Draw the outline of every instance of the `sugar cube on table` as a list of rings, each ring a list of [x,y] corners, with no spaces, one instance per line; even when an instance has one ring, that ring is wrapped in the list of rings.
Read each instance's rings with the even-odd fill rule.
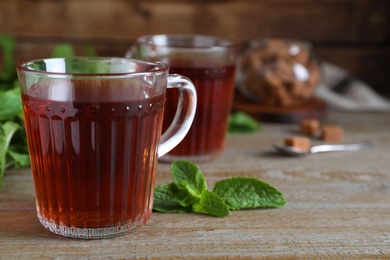
[[[309,138],[300,136],[289,136],[285,138],[285,143],[283,143],[287,146],[291,146],[302,150],[303,151],[308,152],[310,148],[311,144],[311,142]]]
[[[336,142],[338,143],[343,141],[344,139],[344,130],[341,126],[335,125],[324,125],[323,127],[322,125],[322,130],[321,139],[326,142]]]
[[[318,135],[320,128],[320,124],[319,120],[315,119],[303,119],[300,123],[300,132],[305,135],[312,136],[314,137]]]

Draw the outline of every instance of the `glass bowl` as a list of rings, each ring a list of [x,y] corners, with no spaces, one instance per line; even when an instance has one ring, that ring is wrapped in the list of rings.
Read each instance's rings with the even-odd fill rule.
[[[237,72],[237,87],[241,95],[245,98],[253,102],[267,106],[284,107],[303,104],[313,97],[316,87],[320,80],[320,71],[318,62],[312,55],[312,47],[310,43],[305,41],[290,39],[265,38],[252,40],[244,44]]]

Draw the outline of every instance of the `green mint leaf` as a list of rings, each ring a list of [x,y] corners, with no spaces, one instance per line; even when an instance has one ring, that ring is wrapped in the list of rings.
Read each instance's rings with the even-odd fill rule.
[[[13,52],[15,45],[15,39],[12,37],[7,35],[1,34],[0,37],[0,48],[2,49],[3,57],[3,71],[0,71],[0,81],[7,82],[11,82],[16,76],[15,64],[13,58]]]
[[[189,184],[187,181],[183,181],[181,188],[180,188],[176,194],[175,193],[174,199],[183,206],[185,207],[190,206],[194,203],[199,200],[200,196],[199,191],[195,189],[194,189],[193,185]]]
[[[74,50],[72,45],[68,44],[59,44],[55,46],[51,54],[51,57],[56,58],[67,58],[74,57]]]
[[[29,156],[28,152],[27,147],[19,144],[17,145],[13,145],[9,146],[7,153],[7,154],[12,162],[7,162],[7,164],[13,163],[15,167],[29,166],[30,164]],[[14,139],[13,137],[12,142]]]
[[[196,212],[207,214],[218,217],[222,217],[229,216],[230,214],[229,207],[227,206],[222,198],[212,191],[204,190],[201,195],[199,201],[198,201],[192,205],[192,209]]]
[[[243,112],[235,112],[237,113],[232,113],[229,118],[228,125],[228,133],[254,133],[260,130],[260,123],[247,114]]]
[[[20,91],[18,88],[14,88],[3,92],[0,92],[0,121],[11,120],[15,118],[20,116],[22,109],[22,105],[20,97]]]
[[[182,213],[191,211],[191,207],[184,207],[174,199],[176,193],[179,191],[177,187],[174,183],[169,183],[167,184],[155,187],[154,194],[153,210],[166,213]]]
[[[95,50],[92,45],[88,44],[85,47],[86,56],[90,57],[94,57],[98,55],[97,54]]]
[[[20,130],[20,125],[11,121],[7,121],[6,123],[2,124],[0,124],[0,189],[2,185],[2,181],[4,174],[4,172],[7,166],[7,161],[6,157],[8,148],[10,144],[12,138],[15,133],[19,128]]]
[[[234,210],[254,208],[264,208],[281,207],[287,203],[281,192],[274,187],[258,179],[253,178],[235,177],[222,180],[216,183],[214,187],[214,192],[223,198],[223,199],[230,209]]]
[[[171,164],[171,174],[174,182],[181,191],[187,191],[190,195],[199,197],[202,192],[207,189],[207,184],[205,179],[201,171],[196,164],[188,161],[176,161]]]

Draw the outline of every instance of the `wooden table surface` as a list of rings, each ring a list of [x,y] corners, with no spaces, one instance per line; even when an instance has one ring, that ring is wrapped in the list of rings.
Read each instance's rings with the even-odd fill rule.
[[[242,176],[257,177],[275,186],[283,192],[288,202],[287,206],[277,209],[234,211],[231,216],[222,219],[198,214],[173,214],[153,213],[151,220],[147,224],[130,235],[104,240],[81,240],[66,238],[53,234],[42,227],[36,216],[32,178],[29,169],[7,170],[0,196],[0,259],[23,259],[27,258],[46,259],[58,258],[63,259],[105,259],[109,258],[170,259],[174,258],[197,259],[242,259],[275,258],[291,259],[300,258],[310,259],[349,258],[390,258],[390,114],[372,113],[350,113],[330,112],[325,120],[340,123],[346,130],[346,142],[371,140],[375,146],[366,150],[355,152],[329,153],[297,158],[288,158],[277,155],[270,147],[274,143],[282,143],[284,137],[297,129],[295,125],[263,124],[261,131],[257,134],[229,136],[225,153],[215,161],[199,165],[206,176],[209,187],[213,187],[215,182],[225,177]],[[162,184],[170,181],[169,164],[158,164],[157,184]]]

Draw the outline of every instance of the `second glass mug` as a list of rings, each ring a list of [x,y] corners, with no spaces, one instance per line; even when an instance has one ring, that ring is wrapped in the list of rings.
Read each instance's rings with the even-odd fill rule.
[[[49,230],[60,235],[79,238],[103,238],[126,234],[148,221],[152,213],[154,184],[158,158],[173,148],[184,138],[193,120],[196,107],[196,91],[191,81],[180,75],[169,75],[167,64],[120,58],[55,58],[30,61],[17,66],[19,80],[22,97],[26,129],[32,172],[34,180],[37,212],[40,222]],[[181,92],[178,110],[170,128],[161,137],[161,132],[166,88],[174,88]]]
[[[169,162],[175,160],[190,160],[194,162],[203,162],[211,160],[217,157],[224,151],[228,120],[231,110],[234,92],[236,64],[239,52],[239,44],[230,40],[218,37],[202,35],[180,34],[166,35],[148,35],[137,38],[126,54],[126,57],[163,62],[170,66],[170,73],[177,73],[187,76],[194,83],[198,97],[198,103],[194,121],[189,132],[181,143],[170,152],[159,160]],[[163,129],[167,129],[166,123],[171,121],[177,106],[178,95],[175,91],[169,90],[167,96]]]

